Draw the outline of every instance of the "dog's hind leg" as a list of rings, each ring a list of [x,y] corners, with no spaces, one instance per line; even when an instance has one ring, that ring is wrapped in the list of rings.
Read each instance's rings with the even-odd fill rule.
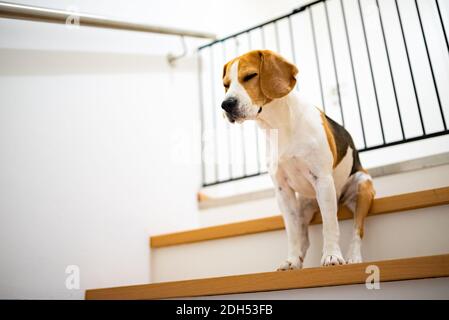
[[[364,232],[364,220],[368,213],[375,195],[375,191],[373,186],[372,179],[368,173],[361,171],[357,171],[351,179],[343,197],[343,202],[354,215],[354,225],[352,238],[348,250],[346,258],[346,263],[358,263],[362,262],[361,245]]]

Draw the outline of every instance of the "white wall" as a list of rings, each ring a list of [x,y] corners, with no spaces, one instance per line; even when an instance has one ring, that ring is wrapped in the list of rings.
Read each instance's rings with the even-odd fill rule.
[[[165,61],[165,54],[181,49],[178,38],[139,33],[88,28],[72,29],[59,25],[0,19],[0,298],[83,298],[83,289],[149,282],[150,278],[149,234],[197,226],[196,195],[199,184],[199,169],[196,149],[198,140],[196,67],[194,58],[185,59],[173,70]],[[82,12],[112,16],[120,19],[215,32],[220,35],[230,33],[288,11],[299,5],[299,1],[265,1],[262,7],[259,1],[135,1],[23,1],[17,2],[63,9],[76,8]],[[81,273],[81,290],[66,290],[66,265],[79,265]],[[191,159],[179,159],[179,152],[190,150]],[[194,50],[200,41],[189,40],[189,47]]]
[[[195,95],[188,92],[182,84],[194,80],[188,69],[175,75],[165,66],[163,58],[141,58],[140,65],[163,65],[158,68],[135,68],[133,57],[120,57],[105,54],[91,55],[11,52],[1,51],[1,61],[17,68],[18,75],[8,75],[0,77],[1,113],[0,146],[2,152],[0,177],[1,239],[1,293],[3,297],[29,298],[34,297],[70,297],[73,293],[66,291],[64,285],[65,265],[76,264],[81,268],[83,287],[148,282],[148,234],[176,228],[183,228],[195,225],[195,192],[197,188],[197,167],[193,165],[170,165],[170,132],[166,127],[182,128],[196,120],[195,113],[187,110],[167,89],[172,86],[190,105],[194,105]],[[22,59],[32,59],[34,63],[46,66],[46,71],[20,68]],[[102,71],[101,67],[109,67],[110,71]],[[68,67],[61,66],[68,61]],[[104,59],[110,60],[105,66]]]

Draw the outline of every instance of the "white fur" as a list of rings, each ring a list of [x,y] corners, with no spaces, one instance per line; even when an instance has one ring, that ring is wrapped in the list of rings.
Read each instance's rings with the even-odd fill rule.
[[[309,225],[300,219],[303,213],[299,213],[299,223],[291,216],[298,216],[299,207],[292,204],[296,202],[296,193],[300,195],[299,201],[315,199],[320,209],[323,222],[323,246],[322,265],[342,264],[344,261],[339,244],[339,227],[337,217],[337,195],[341,194],[342,189],[349,175],[352,165],[352,154],[347,155],[334,171],[333,167],[333,158],[324,129],[320,112],[317,108],[301,99],[294,89],[289,95],[273,101],[263,107],[263,111],[257,117],[258,124],[265,129],[278,129],[278,166],[272,169],[270,173],[277,190],[276,194],[284,217],[289,241],[289,260],[293,256],[299,256],[303,259],[305,254],[296,243],[300,239],[304,240],[303,224]]]
[[[337,216],[338,200],[342,194],[347,204],[355,209],[357,184],[364,179],[370,178],[368,174],[357,173],[350,177],[353,161],[352,151],[349,147],[346,154],[337,167],[333,168],[333,157],[325,132],[320,111],[314,106],[300,98],[297,92],[293,90],[287,95],[263,106],[262,113],[258,113],[260,106],[254,105],[248,94],[238,80],[238,60],[230,67],[230,75],[231,83],[225,98],[233,97],[238,99],[238,113],[242,118],[236,121],[255,120],[262,129],[266,129],[269,150],[278,149],[275,160],[267,156],[268,168],[275,187],[276,197],[284,219],[288,240],[288,253],[286,261],[281,264],[278,270],[284,270],[301,268],[304,257],[309,246],[308,231],[308,225],[314,214],[319,208],[322,216],[323,226],[323,248],[321,264],[326,266],[345,263],[339,244],[339,226]],[[355,234],[349,250],[348,257],[348,262],[361,262],[360,248],[361,238]],[[273,130],[277,130],[277,139],[269,139]],[[272,163],[278,164],[273,167]]]

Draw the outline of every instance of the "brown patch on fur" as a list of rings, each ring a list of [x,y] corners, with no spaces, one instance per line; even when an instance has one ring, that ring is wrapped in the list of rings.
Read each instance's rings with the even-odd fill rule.
[[[238,81],[244,88],[252,100],[253,104],[261,106],[272,101],[262,92],[260,84],[261,62],[261,56],[260,51],[251,51],[246,54],[242,55],[239,59],[238,74]],[[256,73],[259,75],[248,81],[244,81],[245,76],[252,73]]]
[[[326,118],[327,125],[330,129],[332,133],[334,140],[336,148],[336,162],[334,162],[334,169],[346,155],[350,146],[352,150],[353,163],[351,171],[351,175],[358,171],[364,171],[364,170],[360,162],[359,155],[351,136],[347,130],[329,117],[322,113],[322,117]]]
[[[355,226],[360,238],[363,238],[364,232],[364,220],[368,213],[370,209],[375,195],[375,191],[371,180],[366,180],[366,181],[359,183],[358,187],[356,207],[355,218]]]
[[[227,90],[226,86],[230,86],[229,85],[231,81],[229,77],[229,70],[234,62],[238,59],[236,58],[235,58],[226,63],[223,68],[223,75],[222,73],[223,84],[225,87],[225,91],[227,91]]]
[[[289,93],[294,87],[296,83],[296,76],[298,72],[296,67],[277,54],[269,50],[255,50],[247,53],[228,62],[223,69],[223,84],[227,85],[231,82],[228,75],[230,67],[237,61],[239,62],[238,69],[238,81],[243,86],[255,105],[261,106],[268,103],[274,99],[283,97]],[[256,74],[258,75],[248,81],[244,81],[244,77],[251,74]]]
[[[342,159],[338,159],[337,152],[337,147],[336,145],[334,136],[324,113],[322,112],[320,113],[322,120],[323,126],[325,131],[329,146],[331,152],[333,157],[333,168],[335,168],[341,160]]]
[[[284,58],[273,52],[268,50],[261,50],[260,53],[261,57],[260,74],[260,87],[265,96],[266,96],[270,99],[280,98],[288,94],[293,89],[296,84],[296,77],[298,71],[297,67],[286,60]]]
[[[369,174],[369,173],[366,169],[362,168],[361,168],[357,171],[365,172],[363,173]]]

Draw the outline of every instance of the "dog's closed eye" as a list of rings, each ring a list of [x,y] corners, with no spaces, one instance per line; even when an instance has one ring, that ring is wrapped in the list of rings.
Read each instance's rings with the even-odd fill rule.
[[[246,75],[243,79],[244,82],[246,82],[252,79],[258,75],[257,73],[253,73]]]

